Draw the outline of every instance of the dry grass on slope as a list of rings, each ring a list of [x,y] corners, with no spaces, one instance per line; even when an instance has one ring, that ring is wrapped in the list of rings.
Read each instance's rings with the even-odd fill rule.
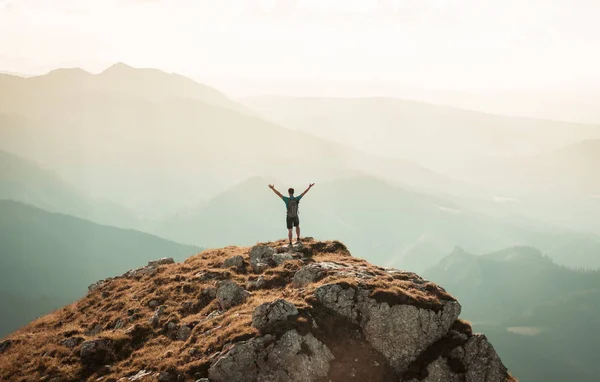
[[[310,310],[313,291],[322,284],[337,282],[355,286],[359,283],[368,286],[374,299],[392,304],[411,304],[435,310],[441,306],[442,300],[454,300],[443,289],[409,272],[391,271],[351,256],[344,245],[338,242],[319,242],[308,238],[304,243],[304,257],[267,269],[261,274],[254,274],[248,263],[250,248],[236,247],[208,250],[189,258],[182,263],[160,266],[155,275],[145,275],[139,279],[120,277],[109,280],[78,301],[31,323],[8,337],[13,344],[0,358],[0,380],[13,381],[50,380],[57,377],[62,381],[97,380],[109,381],[136,374],[141,370],[174,371],[191,381],[206,376],[211,361],[234,342],[252,338],[259,334],[251,324],[253,309],[262,303],[283,298],[295,304],[301,312],[295,324],[299,329],[309,321],[304,319],[302,313]],[[291,284],[292,277],[302,266],[314,262],[328,262],[355,267],[375,277],[366,279],[333,274],[303,288],[294,288]],[[260,289],[253,289],[248,299],[242,304],[223,311],[214,295],[216,284],[221,280],[232,280],[243,287],[261,276],[265,285]],[[80,355],[82,341],[104,339],[113,344],[96,358],[84,360]],[[223,261],[235,255],[243,256],[245,264],[244,268],[222,268]],[[166,306],[156,327],[149,322],[160,305]],[[183,340],[177,338],[178,330],[184,325],[191,329],[190,336]],[[70,348],[62,343],[70,338],[76,345]],[[264,244],[281,248],[285,241]]]

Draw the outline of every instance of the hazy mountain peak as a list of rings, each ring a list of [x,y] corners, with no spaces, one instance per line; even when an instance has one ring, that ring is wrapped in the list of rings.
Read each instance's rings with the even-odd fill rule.
[[[442,380],[472,379],[499,382],[514,381],[485,336],[473,333],[469,323],[458,319],[461,305],[443,289],[413,273],[378,267],[351,256],[345,245],[337,241],[318,241],[306,239],[289,252],[285,241],[262,243],[251,248],[229,247],[206,251],[179,264],[168,258],[149,262],[147,266],[92,284],[84,298],[30,324],[0,342],[0,378],[8,380],[27,378],[46,379],[49,372],[66,380],[116,379],[135,375],[164,381],[209,379],[213,381],[258,381],[277,375],[284,375],[285,379],[307,381],[325,380],[344,381],[351,379],[372,381],[415,380],[433,366],[443,370]],[[36,358],[55,349],[51,371],[25,359]],[[430,317],[430,325],[422,325],[423,313]],[[446,349],[461,349],[450,357]],[[166,348],[172,355],[162,356]],[[10,360],[24,360],[17,365]]]
[[[135,68],[122,62],[118,62],[106,68],[102,73],[117,71],[123,71],[134,70]]]
[[[544,256],[539,249],[529,246],[514,246],[509,248],[496,252],[484,255],[485,258],[492,259],[498,261],[511,261],[534,260],[538,260],[547,261],[551,263],[552,261]]]

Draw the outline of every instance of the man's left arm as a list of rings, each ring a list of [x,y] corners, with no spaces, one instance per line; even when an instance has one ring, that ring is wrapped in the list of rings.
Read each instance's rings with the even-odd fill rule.
[[[314,183],[310,183],[312,184],[309,184],[308,188],[301,194],[300,193],[300,198],[302,198],[314,185]]]

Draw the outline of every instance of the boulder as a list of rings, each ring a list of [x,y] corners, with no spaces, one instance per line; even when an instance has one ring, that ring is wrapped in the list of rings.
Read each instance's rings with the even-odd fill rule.
[[[228,280],[220,281],[217,285],[216,297],[221,307],[221,309],[226,310],[233,306],[238,305],[242,303],[249,297],[250,293],[245,290],[235,282]]]
[[[294,260],[294,256],[290,253],[277,253],[272,256],[273,260],[276,265],[279,265],[287,261]]]
[[[228,258],[223,262],[222,267],[223,268],[232,268],[243,269],[244,267],[244,261],[242,255],[237,255],[239,256],[233,256]]]
[[[267,302],[260,305],[254,309],[252,316],[252,326],[263,332],[275,324],[282,321],[286,321],[288,317],[298,315],[298,311],[295,305],[283,299],[279,299],[272,302]]]
[[[177,337],[176,335],[177,340],[182,341],[186,341],[190,336],[192,331],[190,327],[186,325],[181,325],[178,330],[177,333]]]
[[[257,245],[251,248],[250,255],[250,263],[252,268],[255,273],[260,273],[270,266],[273,261],[273,255],[275,254],[275,250],[271,247],[263,245]]]

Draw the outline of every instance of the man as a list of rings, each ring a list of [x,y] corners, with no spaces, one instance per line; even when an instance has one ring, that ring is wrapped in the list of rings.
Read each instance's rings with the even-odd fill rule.
[[[269,185],[269,188],[283,200],[286,205],[287,214],[286,215],[286,223],[288,231],[289,244],[292,246],[292,241],[293,235],[292,228],[296,227],[297,242],[300,242],[300,232],[298,212],[298,208],[299,202],[302,198],[314,185],[312,182],[305,191],[297,197],[294,197],[294,188],[288,188],[289,197],[283,196],[280,192],[275,189],[274,185]]]

